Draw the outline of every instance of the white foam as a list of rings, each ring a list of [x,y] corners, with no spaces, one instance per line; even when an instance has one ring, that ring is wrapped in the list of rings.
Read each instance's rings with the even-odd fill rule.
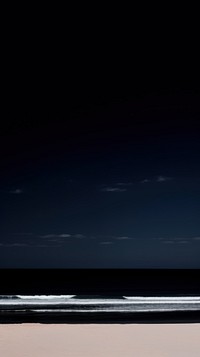
[[[43,300],[48,299],[46,300],[53,299],[68,299],[73,297],[76,295],[17,295],[16,294],[17,298],[24,299],[39,299]]]
[[[199,301],[200,303],[200,297],[194,296],[187,296],[165,297],[155,297],[137,296],[124,296],[122,297],[128,300],[134,300],[134,302],[139,300],[145,302],[143,301],[148,301],[150,300],[155,302],[160,301],[164,301],[162,302],[168,301],[172,302],[173,301],[187,301],[185,302],[192,301]]]

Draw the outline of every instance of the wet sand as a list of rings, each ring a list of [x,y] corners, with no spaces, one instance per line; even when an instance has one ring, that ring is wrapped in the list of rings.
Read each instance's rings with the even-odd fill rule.
[[[60,324],[56,325],[34,324],[6,324],[0,326],[0,356],[5,357],[106,357],[195,357],[199,357],[200,343],[200,324],[131,324],[123,325],[117,324],[112,325],[84,324],[80,325]]]

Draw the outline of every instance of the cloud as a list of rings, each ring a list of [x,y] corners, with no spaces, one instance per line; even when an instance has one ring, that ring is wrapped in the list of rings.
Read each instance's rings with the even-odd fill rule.
[[[46,247],[46,248],[50,247],[50,245],[31,242],[27,242],[29,243],[0,243],[1,248],[2,247],[9,248],[21,248],[26,247],[31,248]],[[58,245],[51,245],[51,247],[55,247]]]
[[[133,239],[127,236],[120,236],[115,238],[118,240],[130,240]]]
[[[120,182],[114,183],[114,182],[109,185],[110,184],[105,185],[107,184],[103,184],[99,185],[101,186],[101,191],[104,192],[124,192],[128,190],[129,186],[133,185],[133,183],[131,182]]]
[[[151,183],[155,182],[160,183],[168,181],[172,179],[173,178],[161,175],[156,176],[154,179],[145,178],[139,182],[143,184],[153,182]]]
[[[60,234],[54,234],[40,235],[39,237],[47,239],[50,238],[68,238],[72,236],[71,234],[67,234],[64,233]]]
[[[200,236],[196,236],[198,237],[193,237],[193,240],[197,240],[198,241],[199,240],[200,242]]]
[[[120,186],[129,186],[133,184],[132,182],[126,182],[128,183],[124,182],[119,182],[115,185]]]
[[[82,234],[74,234],[73,237],[78,238],[83,238],[86,237]]]
[[[62,238],[71,238],[72,240],[75,239],[83,239],[85,238],[93,240],[101,240],[100,245],[102,242],[106,242],[114,243],[115,240],[124,241],[129,240],[133,240],[134,238],[127,236],[104,235],[92,235],[86,236],[82,234],[79,233],[75,234],[68,234],[65,233],[61,234],[55,234],[37,235],[37,237],[38,237],[45,239],[51,242],[56,242],[57,240],[60,244],[62,242]]]
[[[107,192],[124,192],[128,190],[126,188],[112,187],[106,187],[104,188],[100,191]]]
[[[18,195],[23,193],[23,190],[18,188],[10,191],[9,192],[10,194],[14,194]]]
[[[38,244],[34,245],[34,247],[39,248],[52,248],[61,247],[61,244],[55,244],[51,245],[47,244]]]
[[[172,239],[167,239],[162,241],[162,243],[167,244],[186,244],[191,242],[191,238],[170,238]]]
[[[47,238],[53,238],[57,236],[53,234],[48,234],[46,235],[41,235],[38,237],[43,238],[47,239],[45,238],[49,239]]]
[[[165,182],[171,179],[170,177],[166,177],[166,176],[159,175],[158,177],[157,175],[156,182],[161,182],[159,183],[164,182]]]
[[[61,233],[63,234],[50,234],[42,235],[38,235],[38,237],[52,241],[61,240],[66,238],[79,239],[85,238],[85,236],[84,235],[79,233],[77,234]]]
[[[152,182],[150,180],[145,178],[145,179],[142,180],[141,183],[147,183]]]
[[[105,245],[110,245],[114,243],[110,241],[106,241],[108,242],[101,242],[98,244]]]
[[[23,237],[20,242],[20,238],[13,240],[15,241],[5,242],[0,242],[0,247],[11,248],[21,248],[25,247],[30,248],[47,248],[60,247],[67,243],[76,239],[84,238],[85,236],[84,235],[79,233],[78,234],[58,233],[60,234],[53,233],[38,235],[40,234],[26,233],[14,233],[16,234],[11,234],[12,236],[19,237]],[[71,238],[70,240],[66,238]],[[26,235],[26,240],[25,238]]]
[[[196,236],[194,237],[190,236],[184,237],[178,237],[174,236],[176,237],[155,237],[152,239],[159,241],[160,243],[167,244],[189,244],[195,241],[200,241],[200,236]]]
[[[23,243],[0,243],[0,246],[5,247],[22,247],[26,246],[26,247],[30,245],[31,244]]]

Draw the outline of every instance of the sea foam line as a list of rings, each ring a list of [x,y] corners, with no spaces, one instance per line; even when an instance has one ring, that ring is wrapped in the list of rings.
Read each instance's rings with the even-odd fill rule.
[[[48,299],[46,300],[51,299],[66,299],[74,297],[76,295],[16,295],[17,298],[24,299],[43,299],[41,300]]]

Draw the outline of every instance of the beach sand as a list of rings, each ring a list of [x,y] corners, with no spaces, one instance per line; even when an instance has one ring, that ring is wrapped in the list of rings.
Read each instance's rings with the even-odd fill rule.
[[[200,324],[153,324],[101,325],[96,324],[80,325],[60,324],[56,325],[34,324],[12,324],[8,325],[0,325],[0,356],[5,357],[105,357],[200,357]]]

